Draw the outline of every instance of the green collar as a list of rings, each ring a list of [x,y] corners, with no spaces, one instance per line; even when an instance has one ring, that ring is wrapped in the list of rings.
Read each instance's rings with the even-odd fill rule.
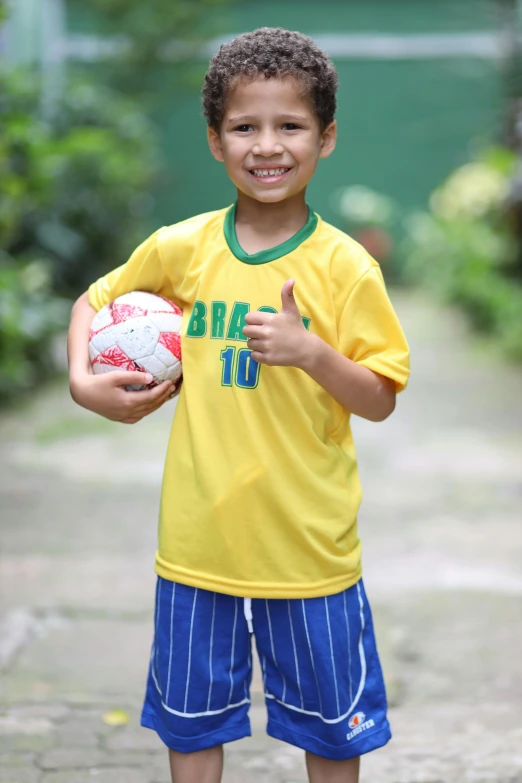
[[[250,255],[245,252],[238,242],[235,225],[235,217],[237,204],[233,204],[226,213],[224,224],[224,232],[225,238],[230,250],[237,259],[244,263],[256,265],[267,263],[282,257],[288,254],[294,250],[308,238],[314,231],[317,225],[318,219],[317,215],[309,208],[309,214],[306,224],[293,236],[284,242],[276,246]]]

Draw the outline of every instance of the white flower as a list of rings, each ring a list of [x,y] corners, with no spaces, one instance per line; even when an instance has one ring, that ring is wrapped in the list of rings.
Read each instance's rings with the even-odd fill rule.
[[[433,192],[430,201],[430,205],[433,212],[443,219],[452,220],[461,218],[468,219],[474,219],[482,217],[499,205],[507,198],[509,190],[509,184],[506,177],[483,163],[477,162],[464,165],[455,171],[446,181],[442,187]]]

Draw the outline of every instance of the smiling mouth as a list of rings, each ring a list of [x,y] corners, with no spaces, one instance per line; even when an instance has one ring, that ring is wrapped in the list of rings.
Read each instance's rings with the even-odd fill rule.
[[[258,168],[254,168],[249,170],[251,174],[258,178],[275,177],[281,176],[292,170],[288,167],[280,167],[278,168],[264,169]]]

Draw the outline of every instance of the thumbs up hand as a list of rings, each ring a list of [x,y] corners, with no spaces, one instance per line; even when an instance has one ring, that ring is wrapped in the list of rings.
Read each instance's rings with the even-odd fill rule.
[[[243,329],[243,334],[248,338],[247,345],[252,351],[252,358],[259,363],[271,366],[303,366],[308,352],[308,341],[312,337],[304,326],[293,292],[295,281],[291,279],[284,283],[281,293],[282,310],[278,313],[256,312],[247,313],[245,320],[247,324]]]

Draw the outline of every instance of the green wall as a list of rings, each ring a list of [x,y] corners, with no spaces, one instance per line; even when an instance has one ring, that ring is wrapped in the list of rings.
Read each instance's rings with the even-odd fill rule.
[[[338,223],[331,196],[341,187],[352,184],[365,184],[397,199],[406,208],[422,207],[431,191],[452,168],[467,160],[473,145],[493,136],[499,124],[503,101],[500,69],[495,61],[470,58],[381,60],[334,58],[340,77],[339,110],[339,144],[333,156],[321,163],[309,190],[309,202],[326,219]],[[309,34],[320,33],[447,33],[494,30],[495,4],[487,0],[439,0],[430,3],[417,0],[326,0],[283,0],[276,2],[249,1],[228,8],[217,21],[218,30],[234,34],[260,26],[286,26]],[[157,79],[161,107],[158,113],[166,162],[162,185],[158,188],[154,225],[170,223],[196,213],[222,207],[235,198],[221,165],[212,159],[206,145],[205,130],[198,94],[179,88],[173,91],[170,80]],[[69,19],[72,33],[93,28],[92,21],[73,9]]]

